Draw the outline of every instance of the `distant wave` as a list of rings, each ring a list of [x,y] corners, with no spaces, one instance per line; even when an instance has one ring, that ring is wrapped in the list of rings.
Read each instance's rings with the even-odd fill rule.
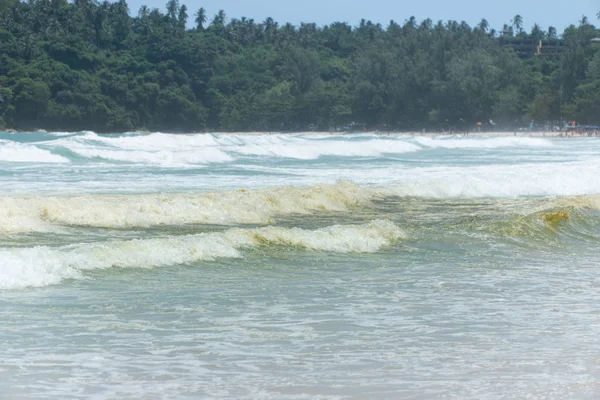
[[[471,139],[463,138],[457,139],[451,138],[440,138],[416,137],[415,141],[420,145],[431,148],[460,149],[491,149],[509,147],[554,147],[553,143],[549,140],[540,138],[514,137],[505,137],[483,138]]]
[[[261,135],[229,134],[195,134],[135,133],[115,135],[100,135],[93,132],[84,131],[79,133],[57,132],[38,132],[21,135],[43,137],[42,141],[25,144],[18,142],[20,135],[12,135],[10,140],[0,140],[0,161],[11,162],[69,162],[68,158],[53,153],[73,153],[85,159],[122,163],[145,164],[163,167],[180,167],[229,162],[249,157],[282,158],[302,160],[315,160],[325,157],[375,158],[413,153],[432,148],[457,149],[491,149],[507,147],[552,147],[553,143],[547,139],[508,137],[468,139],[397,136],[363,135],[327,135],[283,134]]]
[[[324,156],[351,157],[379,157],[385,154],[400,154],[420,151],[420,146],[401,140],[388,140],[376,138],[366,141],[345,141],[341,140],[333,141],[318,140],[314,138],[299,137],[287,138],[283,135],[275,135],[262,138],[258,141],[254,139],[238,138],[243,143],[236,146],[229,147],[228,150],[242,155],[265,156],[310,160],[318,159]]]
[[[89,132],[82,135],[71,136],[55,140],[54,145],[65,148],[85,158],[130,163],[156,165],[166,167],[178,167],[192,165],[228,162],[234,159],[215,146],[215,142],[210,135],[168,135],[159,133],[147,135],[123,136],[102,136]]]

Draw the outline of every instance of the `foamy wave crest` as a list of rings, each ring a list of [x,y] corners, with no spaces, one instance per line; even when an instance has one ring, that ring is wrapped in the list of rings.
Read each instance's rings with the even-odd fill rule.
[[[325,156],[352,157],[377,157],[387,154],[399,154],[420,151],[421,147],[404,141],[396,140],[375,139],[367,141],[335,141],[325,143],[321,141],[299,137],[286,138],[282,136],[276,136],[246,139],[243,145],[228,148],[228,150],[244,155],[277,157],[307,160],[313,160]]]
[[[31,202],[36,200],[27,197],[23,198],[15,197],[5,197],[0,199],[0,233],[39,232],[48,232],[57,229],[52,224],[45,221],[40,217],[40,213],[33,208]]]
[[[462,148],[467,149],[471,148],[476,149],[490,149],[508,147],[554,147],[553,143],[549,140],[538,138],[510,137],[485,138],[475,139],[437,139],[426,137],[418,137],[414,139],[420,145],[431,148],[460,149]]]
[[[143,134],[139,133],[122,136],[98,135],[93,133],[88,133],[84,138],[89,140],[93,140],[99,142],[118,148],[130,150],[152,151],[169,150],[188,150],[192,148],[202,148],[208,146],[217,146],[219,143],[212,134],[171,134],[159,133]]]
[[[53,154],[49,150],[42,149],[30,144],[23,144],[11,141],[4,140],[0,140],[0,162],[13,162],[58,163],[69,163],[68,159],[59,155]]]
[[[0,197],[0,209],[3,214],[3,223],[0,228],[10,232],[42,231],[47,229],[49,224],[109,228],[150,227],[160,225],[207,224],[224,225],[249,224],[269,224],[277,215],[304,214],[327,211],[347,211],[351,207],[364,204],[376,196],[375,192],[348,182],[343,182],[335,185],[320,185],[307,188],[285,187],[249,191],[245,190],[228,191],[199,194],[161,194],[139,195],[91,195],[72,197]]]
[[[250,240],[250,245],[255,246],[266,243],[270,244],[299,247],[311,250],[336,252],[341,253],[373,253],[397,240],[406,238],[406,234],[392,222],[385,220],[378,220],[362,225],[351,225],[347,226],[337,225],[312,231],[295,228],[268,227],[249,230],[234,229],[225,234],[229,238],[236,238],[235,242],[240,243],[244,241],[239,238],[246,238]]]
[[[157,151],[153,152],[145,151],[135,151],[113,150],[107,149],[66,146],[72,151],[86,158],[96,158],[113,161],[158,165],[163,166],[183,166],[191,164],[203,164],[227,162],[233,160],[233,158],[219,150],[210,148],[202,151],[189,151],[176,153],[168,151]]]
[[[381,188],[381,193],[387,195],[424,197],[440,199],[459,198],[481,198],[485,197],[500,198],[532,197],[547,196],[576,196],[594,194],[600,194],[600,179],[597,178],[600,173],[600,162],[594,161],[585,162],[508,165],[493,165],[485,166],[416,168],[411,171],[412,176],[399,185]]]
[[[240,250],[268,245],[291,246],[317,251],[368,253],[376,251],[406,237],[405,233],[398,227],[389,221],[378,220],[367,224],[352,226],[332,226],[312,231],[295,228],[290,229],[274,227],[251,229],[234,229],[220,233],[211,233],[169,238],[109,242],[98,244],[82,244],[66,246],[57,248],[45,247],[0,250],[0,289],[14,289],[28,287],[39,287],[58,283],[65,279],[75,279],[83,277],[85,271],[105,269],[113,267],[128,268],[149,268],[188,264],[200,261],[210,261],[221,258],[237,258],[242,257]]]
[[[86,135],[91,134],[95,135],[95,133],[91,131],[68,132],[67,132],[52,131],[50,132],[46,132],[44,133],[48,136],[62,137],[80,135]]]
[[[234,160],[231,156],[214,146],[215,142],[211,135],[170,135],[158,133],[149,135],[137,134],[133,136],[102,136],[89,132],[82,136],[78,135],[56,140],[54,144],[65,148],[85,158],[133,163],[157,165],[166,167],[228,162]]]
[[[568,197],[557,199],[553,202],[559,206],[573,207],[577,209],[583,209],[600,210],[600,195],[585,195],[587,196]]]

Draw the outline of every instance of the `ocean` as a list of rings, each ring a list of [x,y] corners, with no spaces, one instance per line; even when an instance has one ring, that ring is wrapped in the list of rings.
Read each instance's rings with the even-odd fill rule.
[[[143,134],[99,135],[92,132],[4,133],[0,133],[0,397],[6,399],[39,398],[66,399],[597,399],[600,393],[600,140],[588,138],[566,138],[295,134]]]

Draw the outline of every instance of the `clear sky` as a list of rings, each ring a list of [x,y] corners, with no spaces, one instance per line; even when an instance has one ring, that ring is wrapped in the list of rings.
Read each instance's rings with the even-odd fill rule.
[[[420,21],[427,18],[434,20],[464,20],[474,27],[483,17],[488,20],[492,28],[499,30],[504,24],[508,24],[517,13],[524,18],[524,26],[528,31],[534,23],[540,24],[544,30],[553,25],[561,31],[570,24],[577,24],[585,14],[591,23],[600,26],[596,15],[600,9],[600,0],[291,0],[180,0],[180,4],[186,4],[189,10],[190,20],[198,8],[203,7],[207,10],[210,20],[219,9],[223,9],[229,18],[246,17],[261,21],[270,16],[280,24],[290,22],[297,25],[301,22],[315,22],[322,25],[337,21],[347,22],[354,26],[363,18],[378,22],[385,26],[393,19],[400,24],[413,15]],[[164,10],[167,0],[128,0],[131,13],[136,16],[139,7],[144,4]]]

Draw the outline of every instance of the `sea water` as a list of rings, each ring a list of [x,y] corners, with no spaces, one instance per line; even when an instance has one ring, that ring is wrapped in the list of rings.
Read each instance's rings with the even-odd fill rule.
[[[597,399],[600,393],[600,140],[567,138],[349,135],[312,134],[212,135],[130,134],[103,136],[92,132],[0,133],[0,398],[113,399],[245,398],[265,399]]]

